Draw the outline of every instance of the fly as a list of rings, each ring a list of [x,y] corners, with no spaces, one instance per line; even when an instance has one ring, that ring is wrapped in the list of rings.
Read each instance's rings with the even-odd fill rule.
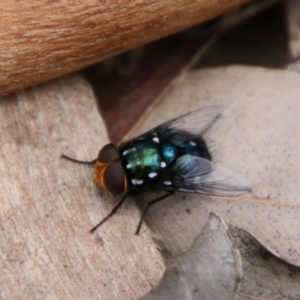
[[[93,232],[114,214],[129,195],[145,192],[165,191],[163,195],[149,202],[143,212],[139,223],[136,232],[138,234],[148,209],[153,205],[177,192],[188,192],[224,196],[236,196],[251,192],[251,186],[240,184],[230,170],[224,168],[213,163],[211,155],[202,136],[220,116],[226,107],[220,106],[203,108],[166,122],[152,129],[117,146],[111,143],[105,145],[99,152],[97,159],[90,161],[81,161],[62,155],[62,157],[77,163],[90,164],[95,164],[94,177],[94,182],[114,194],[122,195],[121,199],[106,217],[89,231]]]

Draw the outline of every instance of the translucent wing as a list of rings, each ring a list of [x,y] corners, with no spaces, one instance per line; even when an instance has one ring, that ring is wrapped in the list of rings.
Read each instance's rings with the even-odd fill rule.
[[[193,192],[223,196],[236,196],[251,192],[252,188],[251,184],[245,179],[242,176],[234,174],[229,170],[217,165],[206,159],[189,155],[184,155],[178,159],[175,166],[174,166],[169,174],[164,174],[164,179],[162,185],[166,183],[172,183],[166,188],[184,192]],[[171,179],[168,181],[165,176],[169,177]]]
[[[214,106],[210,107],[206,107],[184,115],[174,119],[168,121],[152,129],[145,133],[140,137],[147,135],[155,133],[165,135],[171,135],[169,134],[179,135],[183,132],[185,133],[189,133],[194,136],[200,136],[219,118],[226,107],[224,106]],[[183,136],[179,139],[184,138],[186,141],[186,136]]]
[[[252,188],[250,183],[239,175],[235,175],[229,170],[213,163],[210,160],[203,157],[205,155],[191,155],[187,154],[179,157],[176,161],[175,165],[171,165],[164,168],[155,178],[155,189],[176,191],[189,192],[193,192],[223,196],[236,196],[251,192]],[[199,149],[202,154],[209,152],[202,138],[202,136],[217,119],[219,118],[226,107],[222,106],[214,106],[200,109],[193,112],[171,120],[162,124],[137,137],[138,141],[152,136],[156,136],[156,141],[162,145],[166,141],[179,146],[189,141],[193,143],[197,141]],[[135,138],[130,141],[134,142]],[[207,157],[211,157],[208,153]]]
[[[200,109],[169,121],[161,125],[165,130],[165,128],[172,129],[181,130],[189,132],[194,135],[199,136],[205,131],[219,118],[226,107],[224,106],[211,106],[213,107],[208,107]]]

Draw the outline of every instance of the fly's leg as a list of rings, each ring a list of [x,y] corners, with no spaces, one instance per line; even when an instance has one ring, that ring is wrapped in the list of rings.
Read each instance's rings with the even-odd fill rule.
[[[141,228],[142,223],[147,213],[149,208],[156,203],[165,199],[170,196],[175,192],[173,191],[171,191],[166,194],[157,198],[156,199],[149,202],[148,202],[146,207],[143,212],[139,223],[135,234],[137,234],[138,235]]]
[[[100,226],[112,216],[116,213],[118,209],[122,204],[128,195],[128,193],[126,193],[115,206],[107,216],[100,222],[89,231],[92,233]]]

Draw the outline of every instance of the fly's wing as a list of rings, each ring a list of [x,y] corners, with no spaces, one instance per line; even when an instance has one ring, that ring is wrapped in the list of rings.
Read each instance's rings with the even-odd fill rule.
[[[166,137],[172,136],[174,140],[178,140],[182,142],[196,136],[200,136],[219,118],[226,107],[224,106],[213,106],[200,109],[182,116],[168,121],[148,131],[140,136],[141,137],[147,136],[153,134],[157,134]]]
[[[221,196],[236,196],[251,192],[252,188],[251,184],[245,179],[242,176],[234,174],[229,170],[217,165],[206,159],[189,155],[184,155],[178,159],[176,163],[169,172],[165,173],[160,185],[166,189],[185,192],[192,192],[216,195]]]
[[[193,192],[223,196],[236,196],[251,192],[252,188],[250,183],[239,175],[235,175],[229,170],[220,166],[216,165],[209,160],[198,156],[194,156],[186,154],[178,158],[175,165],[167,167],[155,177],[156,181],[155,188],[164,190],[188,192]],[[226,107],[222,106],[213,106],[204,108],[171,120],[164,123],[137,137],[137,139],[142,139],[147,137],[156,135],[160,139],[172,142],[174,144],[181,144],[186,141],[193,140],[197,137],[201,138],[204,132],[208,130],[211,125],[219,118]]]
[[[211,106],[213,107],[208,107],[200,109],[169,121],[161,125],[163,129],[166,128],[170,130],[179,130],[183,131],[188,132],[196,136],[200,136],[219,118],[226,107],[224,106]]]

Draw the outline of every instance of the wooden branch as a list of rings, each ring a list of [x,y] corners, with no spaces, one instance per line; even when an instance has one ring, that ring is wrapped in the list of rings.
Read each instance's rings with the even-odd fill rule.
[[[171,34],[207,20],[248,2],[251,0],[218,0],[214,1],[174,0],[147,1],[135,0],[93,1],[83,2],[78,0],[60,1],[37,1],[30,0],[25,2],[9,1],[0,6],[0,95],[40,83],[67,73],[72,72],[130,49]]]

